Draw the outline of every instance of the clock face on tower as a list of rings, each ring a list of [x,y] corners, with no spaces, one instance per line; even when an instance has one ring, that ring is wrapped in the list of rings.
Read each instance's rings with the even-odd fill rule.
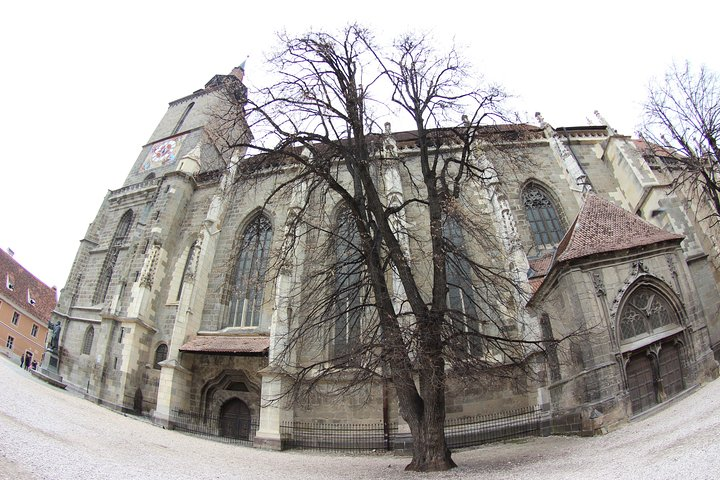
[[[152,146],[145,160],[139,168],[140,173],[157,168],[174,164],[183,141],[186,135],[182,135],[174,138],[164,140],[157,143]]]

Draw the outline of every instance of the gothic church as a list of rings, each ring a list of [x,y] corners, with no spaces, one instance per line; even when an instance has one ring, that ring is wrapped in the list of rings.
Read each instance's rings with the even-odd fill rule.
[[[280,284],[269,281],[267,254],[282,241],[283,229],[291,205],[263,205],[264,192],[272,187],[272,179],[259,180],[242,199],[226,193],[229,171],[206,133],[209,110],[217,99],[215,92],[229,81],[241,90],[244,71],[239,66],[228,75],[216,75],[200,90],[172,102],[120,187],[109,191],[81,243],[52,320],[62,322],[60,373],[69,386],[97,402],[150,416],[158,423],[169,423],[177,411],[223,416],[231,412],[245,419],[237,435],[247,436],[250,423],[258,423],[254,444],[280,448],[282,422],[299,421],[359,423],[389,420],[402,424],[396,404],[387,392],[371,392],[368,401],[318,399],[304,406],[269,401],[283,389],[283,379],[271,368],[288,318]],[[713,351],[720,348],[719,291],[720,268],[717,235],[679,193],[667,193],[672,173],[661,160],[643,154],[642,145],[613,130],[599,115],[597,125],[553,129],[541,116],[524,142],[536,168],[479,193],[478,211],[493,218],[504,249],[503,256],[530,294],[525,313],[541,335],[561,336],[579,328],[593,327],[592,337],[572,345],[566,356],[550,349],[538,368],[540,374],[520,389],[508,382],[481,389],[450,385],[446,401],[449,418],[540,404],[552,418],[553,431],[591,433],[629,419],[718,374]],[[411,132],[393,133],[388,126],[383,138],[388,151],[406,160],[416,154]],[[389,169],[383,180],[386,195],[401,197],[409,187],[405,171]]]

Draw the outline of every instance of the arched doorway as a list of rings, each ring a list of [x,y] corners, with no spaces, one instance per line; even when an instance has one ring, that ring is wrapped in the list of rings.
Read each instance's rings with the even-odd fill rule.
[[[636,415],[669,398],[673,397],[685,389],[685,379],[682,342],[684,330],[678,312],[670,298],[652,285],[645,284],[636,288],[629,294],[620,311],[618,328],[621,348],[626,361],[625,366],[628,393],[632,408],[632,414]]]
[[[224,403],[220,410],[219,426],[220,430],[220,436],[243,440],[249,440],[251,422],[250,411],[246,403],[237,398],[232,398]]]

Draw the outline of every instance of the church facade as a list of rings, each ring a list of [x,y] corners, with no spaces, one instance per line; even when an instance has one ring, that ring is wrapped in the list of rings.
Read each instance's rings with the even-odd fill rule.
[[[125,410],[152,416],[156,422],[169,423],[178,411],[216,417],[232,414],[246,422],[236,433],[245,437],[251,423],[259,423],[255,444],[280,447],[282,423],[292,421],[359,423],[401,421],[391,390],[369,387],[361,402],[352,397],[330,400],[314,398],[302,405],[271,401],[284,390],[284,380],[273,367],[292,312],[284,293],[299,276],[266,274],[268,252],[280,245],[293,202],[263,203],[277,179],[268,177],[247,183],[241,195],[229,186],[237,181],[206,131],[218,88],[231,84],[241,92],[243,71],[239,67],[228,75],[217,75],[201,90],[172,102],[119,189],[109,191],[82,241],[52,320],[62,322],[60,373],[66,383],[91,399]],[[598,125],[555,129],[538,116],[538,123],[521,142],[534,167],[493,183],[477,194],[478,212],[493,221],[503,251],[497,254],[529,292],[523,320],[536,341],[584,332],[566,348],[548,348],[535,367],[537,375],[519,382],[496,380],[477,388],[450,381],[447,398],[447,415],[457,417],[542,404],[556,431],[592,433],[637,415],[718,374],[713,350],[720,347],[718,246],[711,228],[698,221],[679,194],[668,194],[668,173],[647,158],[631,139],[616,132],[599,117]],[[416,154],[411,132],[393,133],[387,124],[382,147],[390,156],[406,161]],[[412,182],[406,171],[390,165],[380,178],[387,198],[400,201]],[[254,275],[255,283],[242,280]]]

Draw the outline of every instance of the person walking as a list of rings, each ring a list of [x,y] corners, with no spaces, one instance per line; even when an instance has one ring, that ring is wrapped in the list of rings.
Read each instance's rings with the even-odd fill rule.
[[[26,359],[24,352],[23,355],[22,354],[20,364],[21,368],[24,368]]]

